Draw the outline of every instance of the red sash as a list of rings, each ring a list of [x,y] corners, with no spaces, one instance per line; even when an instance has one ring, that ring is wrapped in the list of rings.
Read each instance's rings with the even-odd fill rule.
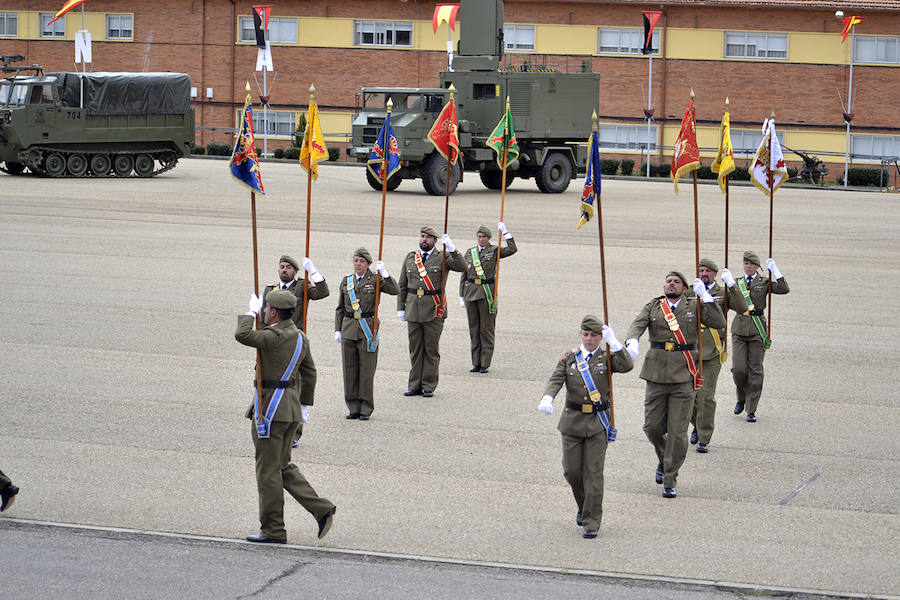
[[[679,344],[683,345],[687,344],[686,339],[680,327],[674,314],[671,310],[666,299],[664,298],[660,300],[660,306],[669,327]],[[697,367],[689,350],[684,350],[683,352],[689,369],[694,379],[694,389],[697,390],[701,389],[703,385],[703,377],[698,372]]]
[[[429,291],[434,292],[435,288],[426,271],[421,257],[421,253],[417,252],[414,255],[414,260],[420,277]],[[441,302],[438,294],[431,294],[435,304],[436,317],[441,318],[444,313],[444,307]]]

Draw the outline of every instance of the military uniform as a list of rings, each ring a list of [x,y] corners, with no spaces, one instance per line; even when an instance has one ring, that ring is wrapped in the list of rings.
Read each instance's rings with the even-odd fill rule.
[[[468,322],[472,362],[473,367],[490,368],[494,348],[496,313],[491,313],[483,284],[490,286],[493,293],[498,257],[498,246],[489,244],[480,249],[476,246],[466,251],[463,256],[466,263],[466,269],[460,279],[460,297],[464,299]],[[510,237],[506,240],[508,245],[499,249],[499,258],[505,258],[518,252],[514,238]],[[484,278],[480,278],[473,263],[472,250],[477,251]]]
[[[646,381],[644,433],[653,444],[659,463],[663,468],[663,483],[666,488],[674,488],[679,468],[683,463],[687,448],[687,429],[694,402],[694,381],[682,350],[678,348],[677,340],[670,329],[660,306],[660,300],[668,301],[664,295],[650,301],[642,310],[631,325],[626,339],[638,338],[647,330],[651,346],[645,358],[640,375]],[[696,342],[697,338],[697,298],[684,295],[672,310],[695,364],[697,360]],[[721,310],[715,303],[704,303],[701,310],[702,324],[719,329],[725,327],[726,322]]]
[[[335,331],[340,331],[345,402],[351,414],[370,416],[374,409],[374,395],[373,386],[378,354],[378,348],[373,352],[367,351],[367,339],[355,315],[347,288],[347,277],[341,279],[339,300],[335,313]],[[350,275],[354,280],[354,287],[362,317],[367,323],[372,334],[376,332],[374,324],[376,274],[368,270],[358,279],[355,273]],[[396,296],[399,290],[393,277],[381,279],[380,292]]]
[[[0,512],[7,510],[12,505],[19,490],[17,486],[13,485],[10,479],[0,470],[0,498],[3,498],[0,502]]]
[[[329,500],[319,497],[300,471],[290,460],[292,437],[302,418],[301,404],[309,406],[313,404],[316,376],[316,370],[307,339],[291,320],[286,320],[260,330],[253,330],[254,316],[243,315],[238,317],[235,339],[243,345],[259,348],[263,389],[259,410],[264,414],[276,388],[285,390],[271,423],[270,438],[258,438],[253,404],[245,415],[251,419],[251,433],[255,451],[256,475],[259,499],[259,517],[261,534],[270,540],[286,540],[283,512],[284,489],[320,522],[336,507]],[[302,348],[297,362],[285,383],[281,383],[281,379],[295,352],[298,336],[302,339]],[[277,307],[276,300],[268,299]]]

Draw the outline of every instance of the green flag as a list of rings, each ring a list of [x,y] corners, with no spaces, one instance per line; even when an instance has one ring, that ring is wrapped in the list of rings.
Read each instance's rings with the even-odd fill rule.
[[[501,171],[504,167],[503,160],[503,152],[506,147],[506,166],[516,160],[519,154],[518,146],[514,131],[512,118],[508,101],[507,108],[505,113],[485,143],[489,147],[493,149],[497,154],[497,163]]]

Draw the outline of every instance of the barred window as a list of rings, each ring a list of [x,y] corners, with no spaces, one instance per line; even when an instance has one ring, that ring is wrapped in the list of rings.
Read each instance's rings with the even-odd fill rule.
[[[521,51],[534,50],[535,46],[535,33],[534,26],[516,25],[504,25],[504,46],[506,51]]]
[[[0,36],[9,37],[13,37],[17,36],[17,13],[13,12],[0,12]]]
[[[297,44],[298,19],[291,17],[270,17],[268,28],[266,32],[266,39],[273,44]],[[243,42],[256,43],[254,20],[252,16],[241,16],[239,19],[239,41]]]
[[[131,40],[133,37],[133,16],[129,14],[108,14],[106,17],[106,35],[107,39],[112,39]]]
[[[291,111],[275,111],[271,110],[265,111],[260,107],[253,110],[253,120],[254,134],[259,137],[263,136],[265,132],[269,136],[280,137],[291,137],[295,131],[295,113]],[[263,117],[267,117],[267,128]]]
[[[356,20],[354,26],[354,44],[358,46],[391,46],[412,47],[412,22],[368,21]]]
[[[780,59],[787,59],[788,34],[779,34],[759,32],[725,32],[725,50],[724,54],[726,58]]]
[[[599,28],[598,33],[598,53],[631,54],[640,54],[643,48],[644,36],[643,29],[630,28]],[[659,55],[660,39],[660,30],[655,28],[651,38],[652,55]]]
[[[763,138],[763,134],[760,129],[754,130],[730,129],[730,133],[734,155],[743,155],[752,157],[756,153]],[[783,133],[775,132],[779,137],[779,141],[783,142]]]
[[[854,59],[860,62],[896,64],[900,64],[900,38],[896,37],[880,36],[858,36],[854,38]]]
[[[599,127],[599,150],[604,151],[646,151],[647,143],[647,127],[643,125],[601,125]],[[650,150],[655,151],[657,147],[658,126],[652,125],[650,129]]]
[[[900,156],[900,136],[874,135],[869,135],[851,134],[851,153],[854,158],[865,160],[879,160],[889,158],[894,158]]]
[[[40,31],[40,37],[59,38],[65,37],[66,29],[66,15],[63,16],[51,24],[50,22],[56,14],[54,13],[39,13]]]

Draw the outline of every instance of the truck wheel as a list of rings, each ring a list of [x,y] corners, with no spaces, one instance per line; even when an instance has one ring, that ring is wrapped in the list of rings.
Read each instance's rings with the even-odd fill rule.
[[[23,163],[5,161],[5,168],[8,173],[12,175],[20,175],[23,173],[25,166]]]
[[[494,190],[500,190],[502,186],[502,171],[487,170],[479,171],[480,179],[486,188]],[[508,188],[514,178],[513,174],[507,171],[506,180],[506,187]]]
[[[402,181],[402,176],[396,171],[392,176],[388,178],[387,187],[387,191],[393,191],[397,189]],[[382,185],[371,173],[367,167],[366,169],[366,178],[369,185],[376,191],[382,191]]]
[[[122,177],[126,177],[130,175],[134,165],[134,161],[130,155],[120,154],[115,156],[113,163],[113,168],[117,176]]]
[[[421,169],[423,185],[428,194],[436,196],[443,196],[446,194],[445,185],[447,182],[447,160],[436,151],[426,158]],[[449,193],[453,194],[460,180],[460,169],[459,164],[453,164],[451,170],[449,184]]]
[[[154,169],[154,159],[150,156],[146,154],[140,154],[135,158],[134,167],[135,173],[140,177],[151,177]]]
[[[47,174],[52,177],[62,177],[66,171],[66,159],[60,153],[54,153],[47,156],[44,163],[44,169]]]
[[[86,158],[83,154],[71,154],[67,160],[67,167],[70,174],[75,177],[81,177],[87,172],[88,162]]]
[[[111,162],[109,156],[105,154],[96,154],[91,157],[90,162],[90,168],[95,177],[103,177],[107,176],[111,168]]]
[[[542,166],[540,173],[536,178],[537,186],[542,193],[561,193],[565,191],[569,185],[572,175],[572,166],[568,158],[563,154],[558,152],[554,152],[547,157]]]

